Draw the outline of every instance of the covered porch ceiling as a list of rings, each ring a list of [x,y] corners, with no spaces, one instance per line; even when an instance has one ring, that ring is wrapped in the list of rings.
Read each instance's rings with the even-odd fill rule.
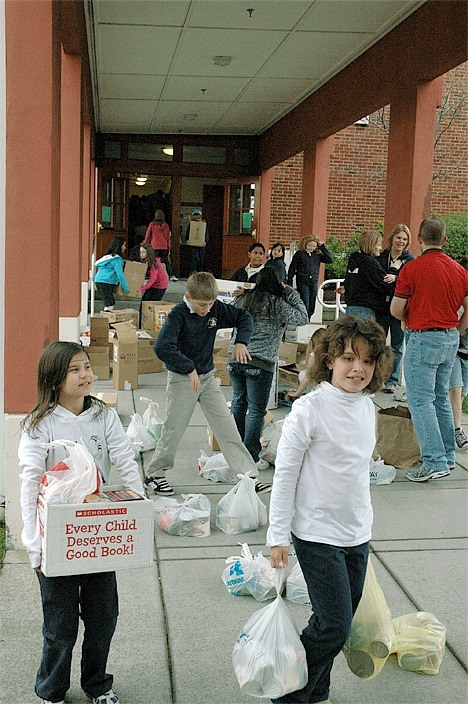
[[[90,0],[85,6],[94,103],[96,131],[103,133],[232,135],[260,135],[379,40],[423,4],[426,0]]]

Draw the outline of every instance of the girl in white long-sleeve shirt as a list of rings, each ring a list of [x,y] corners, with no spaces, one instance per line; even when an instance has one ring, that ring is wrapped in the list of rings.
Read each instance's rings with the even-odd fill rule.
[[[94,458],[105,483],[109,478],[111,462],[119,473],[125,486],[143,495],[143,486],[132,448],[116,412],[90,396],[93,374],[86,350],[81,345],[70,342],[54,342],[45,349],[40,359],[38,373],[38,402],[24,421],[18,454],[21,471],[21,503],[23,522],[22,540],[39,580],[43,610],[43,655],[36,679],[36,693],[43,703],[62,703],[69,687],[72,650],[77,638],[79,615],[85,624],[81,668],[81,686],[95,704],[118,704],[118,697],[112,690],[112,675],[106,673],[106,662],[118,615],[118,599],[115,572],[105,572],[59,577],[47,577],[41,573],[41,541],[37,504],[42,475],[67,456],[67,450],[63,447],[48,449],[41,445],[61,438],[84,443]]]
[[[296,401],[284,424],[277,452],[267,538],[272,566],[276,568],[287,566],[290,535],[308,587],[313,613],[301,637],[307,655],[308,683],[304,688],[272,701],[282,704],[297,702],[329,703],[330,673],[334,658],[340,651],[349,633],[352,618],[361,597],[365,577],[373,517],[369,484],[369,463],[375,444],[375,412],[373,403],[367,394],[374,392],[384,383],[392,362],[392,351],[386,345],[383,330],[373,321],[349,316],[334,322],[320,339],[309,374],[311,380],[320,384],[317,389]]]

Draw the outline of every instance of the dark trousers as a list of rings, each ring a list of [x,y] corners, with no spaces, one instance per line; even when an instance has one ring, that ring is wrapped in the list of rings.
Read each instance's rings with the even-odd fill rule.
[[[391,347],[394,353],[394,363],[392,372],[386,383],[387,386],[397,386],[400,382],[400,371],[402,356],[404,334],[401,327],[401,321],[395,318],[389,313],[376,313],[376,320],[383,328],[386,336],[390,330]]]
[[[161,262],[165,265],[168,276],[171,277],[173,276],[173,271],[171,263],[169,259],[169,255],[167,250],[158,249],[160,250],[154,250],[156,256],[160,258]],[[156,300],[161,300],[159,299],[153,299]]]
[[[313,613],[301,635],[301,640],[305,648],[308,668],[308,682],[304,688],[272,701],[279,704],[302,703],[312,703],[324,701],[329,698],[330,674],[334,659],[341,650],[350,632],[352,619],[361,598],[366,573],[369,548],[368,543],[353,547],[338,547],[325,544],[309,542],[292,535],[294,547],[307,585],[312,607]]]
[[[307,310],[309,318],[313,315],[315,308],[318,285],[317,281],[313,280],[303,279],[296,277],[296,288]]]
[[[238,431],[247,449],[256,463],[258,461],[261,448],[260,439],[262,433],[264,418],[268,403],[273,377],[273,373],[263,369],[231,361],[228,366],[233,392],[231,411],[234,417]]]
[[[115,286],[112,284],[96,282],[96,286],[99,293],[104,303],[104,307],[115,306],[114,292]]]
[[[78,634],[79,616],[82,620],[85,628],[82,648],[81,669],[81,685],[86,694],[92,697],[100,696],[112,688],[113,677],[106,672],[107,659],[118,616],[118,598],[115,572],[105,572],[61,577],[46,577],[41,573],[37,573],[40,585],[43,613],[43,651],[40,666],[37,674],[35,691],[38,696],[52,702],[58,702],[63,700],[69,688],[72,653]]]
[[[195,273],[203,270],[203,266],[205,257],[205,247],[197,247],[190,245],[191,253],[191,263],[190,272]]]

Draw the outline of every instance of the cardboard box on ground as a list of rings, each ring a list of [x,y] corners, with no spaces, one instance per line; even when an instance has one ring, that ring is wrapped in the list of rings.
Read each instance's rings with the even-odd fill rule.
[[[48,577],[127,569],[153,566],[153,525],[154,509],[153,502],[145,498],[129,501],[105,501],[77,504],[49,504],[40,496],[38,502],[40,528],[42,539],[42,571]],[[120,490],[124,487],[103,486],[101,491]]]
[[[121,390],[138,388],[138,347],[137,328],[129,322],[121,322],[110,325],[114,331],[113,346],[113,372],[112,381],[114,388]]]
[[[141,328],[150,332],[159,332],[162,326],[163,321],[162,319],[164,316],[164,323],[169,311],[177,304],[164,301],[144,301],[142,304]]]
[[[220,452],[221,450],[219,445],[217,441],[209,424],[207,424],[207,429],[208,443],[211,449],[215,452]],[[274,416],[271,412],[267,410],[264,418],[263,429],[264,430],[268,424],[274,420]]]
[[[138,310],[131,308],[126,308],[128,309],[123,309],[111,311],[101,311],[99,316],[107,318],[109,323],[124,322],[128,321],[133,323],[137,328],[139,321],[139,315]]]
[[[104,317],[91,317],[90,322],[90,345],[87,347],[87,351],[93,372],[100,380],[108,380],[110,377],[110,359],[109,336],[109,321]]]
[[[125,294],[120,284],[117,286],[115,292],[118,295],[128,297],[139,297],[139,290],[144,283],[147,270],[147,264],[138,262],[131,261],[125,260],[124,275],[129,287],[129,292]]]

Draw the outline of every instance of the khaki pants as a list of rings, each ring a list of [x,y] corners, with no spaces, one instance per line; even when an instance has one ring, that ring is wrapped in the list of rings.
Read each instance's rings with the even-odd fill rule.
[[[205,416],[214,433],[224,457],[232,470],[238,473],[248,473],[252,477],[258,476],[258,470],[250,454],[242,442],[233,417],[230,412],[223,394],[213,371],[200,376],[200,388],[198,392],[191,391],[189,377],[168,371],[166,393],[167,415],[159,442],[147,470],[147,476],[163,477],[165,472],[173,468],[176,451],[183,434],[188,426],[197,402],[199,402]]]

